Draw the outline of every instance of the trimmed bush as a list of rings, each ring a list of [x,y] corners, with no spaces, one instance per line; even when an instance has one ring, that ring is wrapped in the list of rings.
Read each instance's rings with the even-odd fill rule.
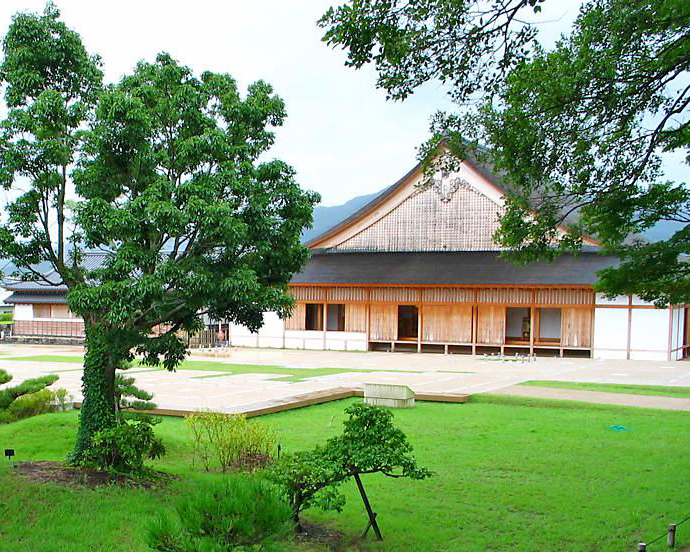
[[[99,469],[116,473],[133,474],[141,473],[144,469],[144,460],[149,459],[156,459],[162,457],[166,452],[161,440],[155,437],[153,426],[160,422],[160,419],[142,416],[137,418],[121,421],[111,428],[96,432],[92,438],[91,445],[85,453],[82,464],[94,467]]]
[[[8,382],[12,380],[12,376],[4,370],[0,369],[0,385],[1,385]]]
[[[58,380],[58,375],[48,375],[42,377],[26,380],[17,386],[0,389],[0,423],[9,423],[25,418],[52,411],[53,394],[45,388]],[[6,383],[12,379],[11,375],[0,369],[0,384]]]
[[[274,487],[265,481],[254,476],[235,475],[224,478],[222,482],[205,482],[192,494],[181,499],[176,506],[175,512],[161,514],[149,531],[149,545],[155,550],[163,552],[186,552],[267,551],[275,539],[288,534],[292,529],[290,521],[291,511]]]
[[[8,423],[27,418],[52,411],[53,394],[49,389],[44,389],[33,393],[20,396],[9,405],[5,410],[0,412],[0,422]]]
[[[35,393],[54,383],[59,379],[57,375],[46,375],[38,378],[28,379],[16,386],[0,390],[0,410],[6,410],[19,396]]]
[[[257,423],[249,422],[244,414],[229,414],[207,411],[199,411],[186,416],[185,420],[194,437],[193,467],[198,459],[203,465],[206,472],[216,463],[224,474],[227,470],[244,470],[249,471],[266,465],[271,462],[276,440],[273,431]]]

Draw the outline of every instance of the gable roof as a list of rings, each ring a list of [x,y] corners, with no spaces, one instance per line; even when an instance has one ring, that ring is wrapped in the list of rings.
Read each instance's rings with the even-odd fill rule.
[[[333,242],[340,233],[345,233],[348,229],[366,221],[367,217],[372,220],[371,225],[375,224],[398,205],[392,205],[392,198],[406,186],[414,178],[421,174],[423,164],[419,161],[408,173],[392,185],[386,188],[355,212],[332,226],[324,232],[306,242],[306,246],[316,251],[332,247]],[[502,207],[503,203],[503,198],[509,191],[501,182],[500,176],[493,169],[489,163],[480,160],[468,153],[461,163],[480,179],[484,190],[479,193],[489,192],[492,200]],[[586,245],[597,247],[598,243],[589,236],[583,236]],[[374,212],[379,208],[384,212],[388,206],[389,211],[378,215]],[[385,206],[388,201],[391,205]],[[572,220],[573,214],[568,219]]]
[[[307,247],[312,248],[325,239],[334,235],[351,224],[357,221],[383,203],[396,191],[402,187],[411,177],[421,169],[421,162],[419,162],[406,174],[396,182],[384,189],[377,195],[359,209],[350,215],[334,225],[319,235],[304,243]]]

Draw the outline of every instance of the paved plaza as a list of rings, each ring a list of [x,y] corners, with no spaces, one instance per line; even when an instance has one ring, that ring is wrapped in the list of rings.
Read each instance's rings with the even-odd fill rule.
[[[367,353],[235,348],[191,355],[189,360],[213,362],[213,370],[179,370],[174,373],[142,367],[134,367],[127,373],[134,376],[138,385],[155,394],[154,400],[161,409],[190,410],[205,408],[229,412],[240,412],[262,408],[310,393],[341,389],[362,389],[365,383],[385,383],[409,385],[416,393],[463,393],[472,394],[490,392],[528,396],[585,400],[653,407],[690,410],[690,400],[661,398],[656,402],[649,397],[627,395],[606,399],[607,393],[581,394],[587,392],[535,388],[515,385],[526,380],[537,379],[584,382],[690,386],[690,363],[683,361],[668,362],[599,360],[558,358],[538,358],[532,362],[453,355],[371,352]],[[10,345],[0,345],[0,367],[13,375],[12,385],[25,379],[55,372],[60,378],[54,387],[64,387],[80,401],[81,367],[75,362],[6,360],[10,358],[44,356],[78,356],[84,353],[82,347]],[[272,366],[305,370],[338,369],[337,373],[286,379],[285,373],[271,374],[269,368],[263,368],[261,373],[252,373],[245,365]],[[242,373],[232,373],[234,365],[243,365]]]

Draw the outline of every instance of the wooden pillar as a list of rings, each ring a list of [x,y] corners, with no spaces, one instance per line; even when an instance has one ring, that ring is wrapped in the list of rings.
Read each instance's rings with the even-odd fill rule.
[[[368,351],[370,348],[370,311],[371,299],[370,301],[371,293],[371,289],[367,287],[366,294],[366,302],[365,313],[366,323],[365,321],[366,327],[366,347]]]
[[[591,317],[590,332],[590,358],[593,358],[594,342],[595,329],[595,325],[596,317],[595,319],[596,305],[596,292],[592,291]]]
[[[478,292],[476,288],[474,291],[474,303],[472,307],[472,354],[476,356],[477,342],[478,315]]]
[[[530,328],[529,353],[530,357],[534,354],[535,328],[535,292],[533,289],[530,296],[531,297],[530,306]]]
[[[626,355],[626,359],[630,361],[631,355],[631,337],[632,315],[632,295],[629,295],[628,300],[628,317],[627,334]]]
[[[327,290],[325,287],[323,290],[323,307],[322,320],[323,328],[322,326],[323,332],[323,344],[322,349],[326,351],[327,335]]]
[[[671,361],[672,357],[672,346],[673,324],[673,311],[674,309],[672,304],[669,304],[668,309],[669,307],[669,329],[667,361]]]
[[[418,291],[418,300],[417,304],[418,312],[418,325],[417,348],[417,352],[421,353],[422,348],[421,344],[423,328],[422,300],[422,292],[421,287]]]

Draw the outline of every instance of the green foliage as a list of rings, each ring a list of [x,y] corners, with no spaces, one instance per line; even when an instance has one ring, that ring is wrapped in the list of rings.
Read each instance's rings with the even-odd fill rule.
[[[22,395],[17,398],[5,409],[0,411],[0,423],[7,423],[49,412],[53,409],[52,406],[54,395],[49,389],[43,389],[39,391]]]
[[[57,411],[67,411],[68,404],[72,402],[74,398],[72,394],[64,388],[60,388],[52,391],[52,403]]]
[[[99,59],[88,54],[78,34],[61,23],[57,8],[49,3],[43,15],[25,13],[15,16],[3,42],[4,56],[0,71],[9,112],[0,126],[0,183],[12,199],[0,229],[0,256],[12,260],[19,270],[15,278],[42,281],[46,278],[33,267],[47,261],[67,289],[69,308],[84,319],[86,336],[81,423],[73,460],[81,457],[96,432],[116,425],[115,369],[139,353],[147,364],[174,369],[186,354],[185,344],[177,330],[192,332],[202,327],[204,314],[258,329],[267,310],[287,316],[294,302],[286,292],[291,276],[305,264],[309,252],[300,242],[302,227],[311,224],[312,208],[319,196],[299,188],[293,167],[267,155],[274,141],[274,131],[286,119],[284,104],[267,83],[258,80],[242,95],[231,75],[207,72],[198,76],[166,54],[159,54],[153,62],[141,62],[116,84],[103,87]],[[86,263],[85,257],[91,249],[101,251],[103,263]]]
[[[205,483],[195,492],[178,500],[175,514],[163,513],[149,531],[149,544],[153,549],[163,552],[190,552],[203,551],[212,552],[269,550],[270,542],[290,531],[290,509],[282,500],[278,492],[266,482],[255,477],[229,476],[219,483]]]
[[[582,235],[594,236],[606,251],[619,257],[622,263],[601,273],[598,288],[611,295],[633,293],[659,304],[687,302],[690,297],[690,270],[684,257],[690,253],[690,190],[686,183],[669,181],[662,172],[661,155],[675,152],[687,158],[690,141],[690,88],[687,84],[690,49],[690,4],[685,0],[594,0],[583,5],[570,33],[563,35],[551,51],[539,46],[530,16],[540,9],[540,0],[446,1],[352,0],[326,13],[319,24],[327,29],[323,40],[347,49],[348,64],[357,67],[373,60],[379,75],[378,85],[396,99],[404,98],[426,81],[439,79],[448,85],[451,98],[461,107],[461,114],[437,114],[432,122],[432,139],[422,149],[422,157],[431,171],[439,167],[437,156],[441,143],[460,159],[470,157],[493,166],[507,192],[507,210],[496,237],[517,263],[553,258],[561,252],[577,252],[582,246]],[[653,244],[633,237],[660,222],[677,223],[677,230],[671,238]]]
[[[317,446],[312,450],[283,455],[280,460],[270,471],[268,475],[269,479],[283,489],[287,501],[290,505],[294,522],[299,531],[299,513],[315,505],[325,511],[332,510],[340,512],[345,504],[345,497],[339,492],[338,488],[348,477],[337,459],[328,448]]]
[[[323,40],[331,45],[340,46],[347,51],[347,65],[359,68],[373,61],[378,74],[377,86],[386,90],[391,98],[398,100],[406,98],[420,85],[434,78],[451,86],[451,96],[457,101],[466,101],[476,93],[496,89],[507,72],[525,57],[526,50],[534,41],[536,30],[528,24],[510,24],[517,15],[521,20],[529,18],[529,12],[540,12],[542,0],[463,0],[451,2],[444,0],[417,0],[413,2],[398,0],[370,0],[365,2],[351,0],[335,8],[330,8],[319,21],[319,25],[326,30]]]
[[[165,453],[165,448],[160,439],[155,436],[153,428],[161,420],[145,416],[141,416],[135,419],[123,420],[112,427],[98,431],[93,435],[91,443],[81,461],[82,464],[117,473],[138,474],[144,470],[144,460],[161,458]]]
[[[155,409],[157,405],[151,401],[154,395],[138,387],[134,384],[135,380],[133,377],[128,377],[122,374],[116,374],[114,383],[115,387],[115,402],[118,413],[128,409],[143,410],[151,410]],[[130,363],[122,363],[119,368],[122,370],[126,370],[130,368]]]
[[[343,435],[329,439],[323,447],[318,446],[312,450],[285,455],[270,472],[269,478],[283,489],[292,510],[294,520],[299,528],[299,512],[315,505],[325,510],[341,510],[345,502],[344,497],[336,488],[355,474],[380,473],[394,478],[407,477],[414,479],[424,479],[432,475],[428,469],[417,466],[416,461],[412,455],[412,448],[403,432],[394,426],[390,410],[357,402],[345,410],[349,417],[344,423]]]
[[[345,410],[349,417],[345,422],[342,436],[329,440],[326,445],[336,451],[340,462],[348,474],[379,472],[391,477],[409,477],[413,479],[423,479],[432,475],[427,469],[418,467],[412,453],[412,447],[404,433],[393,425],[393,413],[389,409],[368,405],[362,402],[354,404]]]
[[[375,476],[362,476],[386,539],[380,544],[371,543],[366,547],[379,552],[427,552],[431,542],[434,550],[524,552],[617,552],[636,549],[636,543],[663,532],[666,522],[682,520],[686,515],[690,481],[677,475],[687,468],[687,446],[690,436],[686,412],[634,408],[478,394],[468,404],[418,402],[414,409],[396,410],[394,420],[413,442],[418,460],[435,471],[435,477],[420,482]],[[199,480],[221,480],[228,476],[198,474],[188,478],[191,436],[182,418],[165,417],[155,432],[164,439],[168,453],[155,467],[180,476],[153,490],[137,486],[113,485],[94,490],[78,486],[50,485],[29,482],[9,469],[0,469],[0,510],[4,547],[9,550],[91,552],[100,548],[114,552],[150,552],[148,533],[152,520],[181,497],[193,493]],[[77,410],[60,415],[43,415],[0,427],[0,442],[17,450],[18,459],[62,460],[73,445],[78,419]],[[274,425],[286,450],[306,450],[340,432],[344,407],[357,399],[348,399],[265,416],[257,421]],[[307,511],[308,520],[343,532],[345,546],[354,545],[366,521],[354,480],[339,488],[348,500],[342,513]],[[690,547],[690,532],[678,532],[677,546]],[[608,428],[616,423],[629,427],[629,432],[614,432]],[[299,542],[285,545],[288,550],[309,545]],[[563,512],[577,512],[576,516],[563,516]],[[329,546],[315,544],[317,551]]]
[[[36,378],[28,379],[16,386],[7,388],[0,389],[0,411],[7,409],[19,396],[35,393],[42,390],[46,387],[51,385],[59,379],[57,375],[52,374]]]
[[[0,369],[0,385],[1,385],[8,382],[12,380],[12,376],[9,373],[4,370]]]
[[[0,313],[0,322],[12,322],[13,320],[13,314],[12,312],[8,312],[6,313]]]
[[[185,416],[185,421],[193,436],[194,448],[192,466],[199,458],[206,472],[210,471],[214,461],[224,474],[229,469],[251,470],[265,465],[271,461],[272,453],[276,449],[275,434],[269,429],[262,425],[248,421],[244,414],[230,414],[208,411],[198,411]]]
[[[8,423],[50,411],[55,395],[45,388],[58,381],[58,375],[48,375],[37,378],[29,379],[16,386],[0,389],[0,423]],[[12,376],[5,371],[0,369],[0,385],[12,381]]]

